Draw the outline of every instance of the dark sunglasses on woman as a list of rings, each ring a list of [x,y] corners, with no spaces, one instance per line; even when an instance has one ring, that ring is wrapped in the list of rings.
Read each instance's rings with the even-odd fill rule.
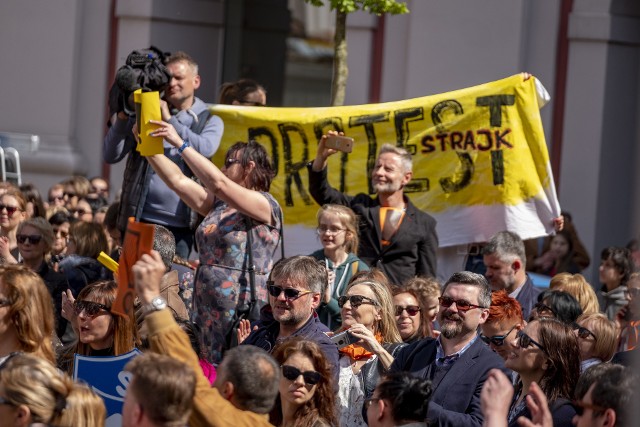
[[[547,353],[547,350],[541,344],[534,340],[523,331],[518,331],[516,336],[518,339],[518,344],[520,348],[525,349],[533,345],[537,347],[545,353]]]
[[[396,305],[395,308],[395,315],[397,316],[401,316],[404,311],[406,311],[408,315],[408,316],[413,317],[417,315],[420,311],[421,310],[419,306],[413,305],[404,306]]]
[[[41,241],[42,237],[41,235],[30,235],[18,234],[16,237],[17,242],[21,244],[24,244],[28,242],[35,245],[39,243]]]
[[[577,330],[578,332],[578,337],[583,338],[581,339],[586,339],[591,335],[597,342],[597,338],[593,332],[586,328],[581,326],[577,323],[573,323],[572,328],[573,326],[573,330]]]
[[[493,343],[496,346],[501,346],[505,343],[504,342],[508,336],[513,330],[516,326],[515,324],[510,330],[503,335],[496,335],[489,337],[488,337],[484,335],[480,335],[480,339],[487,344]]]
[[[103,311],[110,313],[110,307],[100,303],[90,301],[80,300],[76,300],[74,304],[74,310],[76,315],[80,315],[84,311],[86,316],[91,317],[95,317]]]
[[[315,371],[307,371],[301,372],[298,368],[288,365],[281,365],[283,376],[288,380],[293,381],[297,379],[302,374],[305,384],[314,385],[321,381],[322,377],[321,374]]]
[[[338,304],[341,309],[345,305],[348,300],[352,308],[355,308],[359,306],[364,304],[368,304],[377,306],[378,302],[371,298],[365,296],[359,295],[353,295],[349,296],[340,296],[338,299]]]

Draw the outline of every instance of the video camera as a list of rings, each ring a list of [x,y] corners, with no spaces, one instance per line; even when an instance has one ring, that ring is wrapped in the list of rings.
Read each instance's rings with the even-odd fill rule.
[[[122,111],[129,115],[133,115],[135,112],[134,108],[129,101],[131,94],[138,89],[145,91],[157,91],[162,93],[171,80],[171,74],[164,64],[170,53],[160,51],[157,47],[151,46],[147,49],[135,50],[130,53],[127,58],[124,66],[120,67],[116,73],[115,80],[110,90],[109,97],[110,116]]]

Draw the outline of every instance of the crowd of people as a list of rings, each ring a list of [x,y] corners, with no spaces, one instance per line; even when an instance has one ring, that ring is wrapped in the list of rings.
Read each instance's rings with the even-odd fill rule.
[[[91,388],[71,380],[75,356],[120,356],[136,348],[144,351],[124,368],[131,374],[122,411],[122,425],[189,426],[514,426],[625,425],[629,402],[638,397],[638,377],[629,367],[640,340],[640,275],[630,248],[609,247],[602,249],[599,282],[591,284],[580,273],[591,261],[568,214],[556,219],[557,233],[540,242],[524,241],[513,231],[499,231],[489,241],[474,244],[474,271],[457,271],[440,284],[436,278],[438,240],[435,219],[412,203],[403,190],[413,177],[411,155],[401,147],[384,143],[370,172],[373,194],[346,195],[332,187],[327,178],[328,158],[339,151],[325,146],[330,130],[319,139],[316,157],[308,165],[310,193],[317,203],[317,251],[278,258],[286,220],[279,202],[269,191],[275,172],[265,148],[254,140],[236,142],[227,151],[222,166],[209,160],[218,148],[225,126],[194,93],[200,84],[197,62],[181,51],[168,58],[167,67],[172,74],[152,136],[162,139],[165,152],[143,158],[135,149],[138,137],[135,113],[126,108],[115,113],[104,141],[105,161],[112,163],[127,159],[123,188],[116,196],[105,179],[74,176],[50,187],[44,200],[33,186],[0,185],[0,416],[14,425],[104,426],[105,405]],[[135,311],[126,317],[112,310],[118,289],[113,273],[97,260],[102,251],[118,261],[128,218],[156,225],[152,252],[141,257],[132,268],[136,291]],[[239,106],[265,106],[266,90],[251,79],[223,85],[219,102]],[[552,276],[549,289],[542,291],[534,286],[529,271]]]

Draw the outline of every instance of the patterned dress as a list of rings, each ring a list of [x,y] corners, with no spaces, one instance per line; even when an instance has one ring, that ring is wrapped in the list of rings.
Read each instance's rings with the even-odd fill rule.
[[[196,275],[193,302],[193,320],[200,329],[204,356],[210,362],[216,364],[221,361],[226,335],[231,326],[238,302],[250,300],[250,289],[248,269],[248,255],[246,250],[247,232],[246,216],[229,207],[224,201],[217,199],[211,211],[196,230],[196,238],[198,243],[200,262]],[[269,193],[261,192],[271,205],[274,226],[261,223],[251,219],[252,227],[251,233],[253,246],[252,251],[253,261],[256,268],[255,280],[258,301],[267,302],[266,281],[273,264],[273,259],[280,240],[280,229],[282,222],[282,211],[279,204]]]

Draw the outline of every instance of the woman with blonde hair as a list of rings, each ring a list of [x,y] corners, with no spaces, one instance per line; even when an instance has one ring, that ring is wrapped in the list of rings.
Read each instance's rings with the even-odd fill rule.
[[[386,373],[398,351],[404,344],[396,326],[391,292],[388,287],[376,281],[366,280],[354,280],[349,285],[345,294],[338,299],[338,303],[341,308],[342,326],[338,333],[346,333],[344,339],[338,340],[348,344],[340,348],[339,375],[338,410],[340,414],[340,425],[359,426],[366,426],[362,413],[363,401],[371,396],[382,374]]]
[[[277,426],[300,427],[320,427],[337,425],[335,406],[335,395],[334,378],[331,365],[316,342],[305,340],[300,337],[292,337],[284,341],[275,348],[273,356],[282,369],[278,396],[270,417],[270,422]]]
[[[332,204],[326,204],[319,209],[317,215],[317,234],[323,248],[310,255],[325,264],[328,275],[328,283],[318,313],[321,321],[331,329],[335,329],[341,322],[338,298],[344,294],[347,285],[353,275],[361,271],[366,271],[370,269],[356,254],[359,242],[356,215],[349,207]]]
[[[588,283],[583,275],[579,274],[559,273],[552,278],[550,282],[549,288],[553,290],[560,290],[568,293],[576,298],[582,308],[583,314],[600,313],[598,300],[593,287]]]
[[[53,364],[55,363],[55,355],[52,342],[54,327],[54,308],[51,295],[39,275],[28,268],[20,265],[9,265],[0,268],[0,366],[13,352],[31,353]]]
[[[76,383],[68,376],[60,372],[51,364],[35,356],[26,354],[16,354],[6,364],[0,372],[0,400],[6,409],[2,414],[4,426],[25,427],[38,423],[54,426],[95,427],[105,426],[106,410],[103,400],[98,396],[87,386]]]
[[[607,318],[603,313],[592,313],[590,314],[583,314],[578,318],[573,326],[575,332],[577,336],[580,350],[581,368],[582,373],[590,366],[601,363],[610,361],[617,349],[618,339],[618,332],[615,323]]]
[[[26,207],[27,203],[23,194],[17,189],[8,189],[4,194],[0,195],[0,263],[17,263],[19,260],[19,254],[16,237],[18,225],[26,218]]]

